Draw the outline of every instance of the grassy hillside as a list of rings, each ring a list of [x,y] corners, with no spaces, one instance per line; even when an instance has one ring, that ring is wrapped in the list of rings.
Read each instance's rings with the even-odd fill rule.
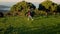
[[[27,19],[27,17],[21,16],[17,17],[19,16],[12,16],[8,17],[0,18],[0,33],[3,34],[60,34],[60,16],[47,16],[49,17],[44,16],[34,17],[34,21],[30,20],[29,22]]]

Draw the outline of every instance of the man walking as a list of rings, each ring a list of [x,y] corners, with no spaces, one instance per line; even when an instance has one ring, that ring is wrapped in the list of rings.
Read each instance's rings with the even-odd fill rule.
[[[28,16],[28,20],[30,20],[30,18],[33,22],[32,13],[31,15],[31,11],[32,10],[28,9],[27,16]]]

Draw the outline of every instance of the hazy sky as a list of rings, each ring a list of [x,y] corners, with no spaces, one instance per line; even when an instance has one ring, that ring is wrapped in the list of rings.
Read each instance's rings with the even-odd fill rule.
[[[0,0],[0,2],[19,2],[23,0],[21,0]],[[41,2],[45,0],[26,0],[24,1],[31,2]]]
[[[8,6],[16,4],[17,2],[24,1],[22,0],[0,0],[0,5],[8,5]],[[38,6],[39,3],[43,2],[45,0],[25,0],[25,1],[34,3],[34,4]],[[58,4],[60,4],[60,0],[50,0]],[[35,4],[36,2],[37,4]],[[4,2],[5,2],[5,3],[4,4]],[[8,4],[8,2],[9,2],[9,3]],[[13,4],[13,2],[14,2],[14,3]]]
[[[19,2],[23,0],[21,0],[0,0],[0,2]],[[41,2],[45,0],[26,0],[24,1],[33,2]],[[52,0],[53,2],[60,3],[60,0]]]
[[[19,2],[23,0],[21,0],[0,0],[0,2]],[[24,1],[33,2],[37,2],[39,3],[45,0],[26,0]],[[51,0],[56,3],[60,3],[60,0]]]

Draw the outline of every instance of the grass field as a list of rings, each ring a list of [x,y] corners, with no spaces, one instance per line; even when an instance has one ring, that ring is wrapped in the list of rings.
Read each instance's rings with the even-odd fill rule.
[[[44,17],[41,16],[32,18],[35,20],[31,21],[33,20],[28,21],[27,18],[28,17],[18,16],[13,16],[15,17],[9,16],[11,17],[6,17],[0,18],[0,34],[60,34],[60,16],[47,16],[49,17],[43,16]]]

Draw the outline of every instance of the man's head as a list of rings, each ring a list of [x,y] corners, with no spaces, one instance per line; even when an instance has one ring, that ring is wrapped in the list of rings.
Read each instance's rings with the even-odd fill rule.
[[[33,8],[30,9],[33,10]]]

